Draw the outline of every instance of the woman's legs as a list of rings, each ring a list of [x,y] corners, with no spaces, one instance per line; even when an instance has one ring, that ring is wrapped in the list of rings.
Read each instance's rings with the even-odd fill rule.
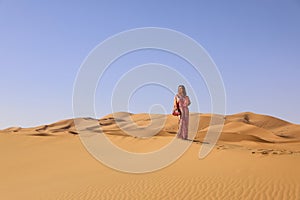
[[[188,137],[188,126],[189,116],[189,112],[187,111],[185,111],[181,113],[179,121],[179,129],[177,135],[177,137],[183,139],[187,139]]]
[[[177,138],[182,138],[182,118],[180,114],[179,116],[178,127]]]
[[[189,112],[187,111],[185,112],[184,127],[184,132],[183,130],[184,136],[183,134],[184,139],[188,139],[188,131],[189,117]]]

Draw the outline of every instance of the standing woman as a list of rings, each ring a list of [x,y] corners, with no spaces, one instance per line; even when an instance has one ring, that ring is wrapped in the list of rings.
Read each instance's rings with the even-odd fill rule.
[[[189,115],[189,111],[188,107],[191,103],[189,98],[187,95],[184,85],[179,85],[178,88],[178,93],[175,95],[174,102],[173,114],[176,109],[180,110],[179,111],[180,115],[179,116],[179,127],[177,135],[177,138],[186,139],[188,139],[188,131]]]

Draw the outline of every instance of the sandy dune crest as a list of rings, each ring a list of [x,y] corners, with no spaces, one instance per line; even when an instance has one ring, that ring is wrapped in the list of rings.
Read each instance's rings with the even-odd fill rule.
[[[295,143],[300,142],[300,125],[291,123],[271,116],[263,115],[250,112],[245,112],[224,116],[225,121],[219,141],[226,142],[256,142],[268,144]],[[146,113],[136,114],[122,112],[110,114],[99,119],[85,118],[79,118],[75,120],[98,120],[99,126],[87,127],[85,128],[91,131],[99,132],[100,125],[103,132],[110,135],[133,136],[127,133],[133,132],[135,129],[140,128],[135,136],[140,137],[148,137],[150,136],[145,134],[145,131],[152,128],[157,130],[153,136],[173,136],[176,134],[178,127],[178,118],[171,115],[155,114],[150,115]],[[78,134],[73,119],[66,119],[51,124],[28,128],[12,127],[0,130],[0,132],[22,134],[34,136],[52,136],[64,134]],[[200,120],[194,139],[196,141],[202,142],[210,126],[211,114],[207,114],[191,113],[191,115],[198,115]],[[151,123],[155,125],[159,124],[162,127],[151,126]]]

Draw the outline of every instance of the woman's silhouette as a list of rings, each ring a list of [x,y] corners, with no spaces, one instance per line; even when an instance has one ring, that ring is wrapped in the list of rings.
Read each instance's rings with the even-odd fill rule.
[[[179,127],[177,135],[178,138],[184,139],[188,139],[188,131],[189,115],[189,111],[188,107],[191,103],[189,98],[187,95],[184,85],[179,85],[178,88],[178,92],[175,96],[174,100],[174,104],[173,111],[177,109],[179,109],[180,113],[179,118],[179,124],[178,122]],[[180,108],[177,108],[177,104],[178,106]]]

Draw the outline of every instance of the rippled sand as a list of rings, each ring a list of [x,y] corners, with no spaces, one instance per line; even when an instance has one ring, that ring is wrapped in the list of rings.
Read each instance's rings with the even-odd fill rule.
[[[204,135],[203,133],[207,130],[210,114],[201,114],[200,126],[194,141],[189,148],[180,159],[168,166],[155,172],[140,174],[133,174],[121,172],[110,168],[98,161],[87,152],[75,130],[73,120],[63,120],[56,123],[26,129],[18,127],[11,128],[0,131],[0,156],[1,160],[0,171],[0,199],[102,199],[300,199],[300,158],[299,125],[289,123],[273,117],[248,113],[241,113],[227,116],[222,134],[218,143],[210,154],[205,159],[199,159],[198,155]],[[169,116],[168,121],[163,131],[151,138],[138,138],[127,136],[115,127],[115,119],[110,116],[106,116],[98,121],[104,126],[106,136],[115,144],[129,151],[136,152],[148,152],[161,148],[173,140],[177,122],[176,118]],[[147,114],[139,114],[132,117],[140,124],[147,123]]]

